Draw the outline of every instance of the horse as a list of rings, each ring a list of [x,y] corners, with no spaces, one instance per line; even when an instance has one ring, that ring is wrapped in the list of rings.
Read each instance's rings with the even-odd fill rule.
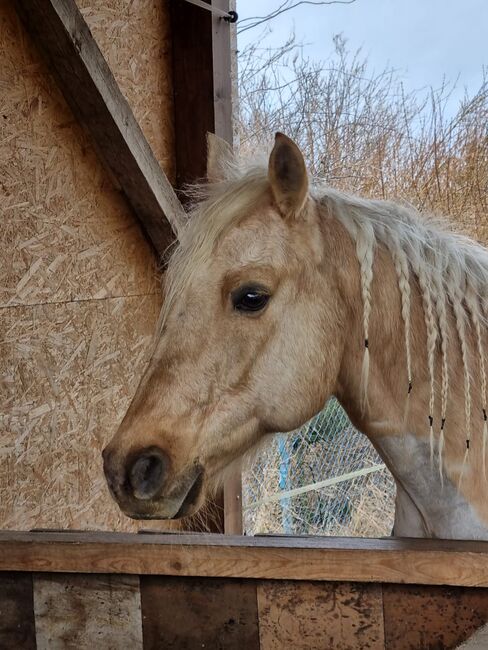
[[[488,540],[487,454],[487,373],[485,357],[488,311],[488,251],[476,242],[451,230],[441,218],[421,214],[409,204],[359,198],[310,181],[302,152],[292,139],[278,132],[267,164],[241,165],[224,142],[209,135],[207,182],[195,187],[193,205],[179,235],[164,278],[164,302],[152,355],[124,419],[102,456],[109,490],[125,514],[136,519],[173,519],[195,514],[234,464],[273,433],[292,431],[313,417],[334,394],[356,427],[368,437],[396,480],[394,534],[398,536]]]

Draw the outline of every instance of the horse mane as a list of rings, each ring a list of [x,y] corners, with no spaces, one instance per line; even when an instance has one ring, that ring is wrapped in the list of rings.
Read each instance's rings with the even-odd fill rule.
[[[469,238],[450,230],[446,222],[437,217],[421,214],[412,206],[389,201],[360,198],[331,188],[321,183],[312,183],[311,194],[327,211],[341,222],[355,243],[360,272],[363,309],[364,352],[362,374],[362,406],[366,410],[369,367],[369,326],[375,250],[379,244],[390,252],[395,269],[400,293],[406,355],[406,415],[413,384],[411,350],[411,279],[416,278],[420,291],[426,330],[426,355],[430,386],[429,413],[429,432],[432,463],[434,453],[435,355],[437,344],[440,348],[441,366],[440,414],[438,445],[440,475],[442,480],[444,433],[449,393],[449,368],[448,343],[450,339],[449,314],[453,314],[463,366],[466,431],[466,447],[463,469],[467,460],[471,428],[471,359],[476,356],[480,380],[483,429],[483,472],[486,477],[485,455],[487,440],[487,376],[484,356],[483,335],[488,322],[488,250]],[[216,183],[203,183],[188,188],[194,204],[168,265],[165,282],[165,301],[161,318],[161,327],[171,305],[203,263],[210,258],[217,241],[233,226],[259,206],[269,191],[266,165],[256,165],[243,168],[232,162],[228,162],[226,179]],[[475,333],[476,349],[470,354],[468,332],[469,327]]]
[[[452,231],[444,220],[434,216],[420,214],[414,207],[389,201],[364,199],[321,186],[315,190],[316,197],[345,227],[356,244],[356,251],[360,267],[363,304],[363,329],[365,340],[363,371],[363,402],[367,403],[367,378],[369,358],[368,341],[368,327],[371,308],[371,288],[375,247],[380,243],[388,250],[394,263],[401,299],[407,366],[406,380],[406,412],[413,385],[410,341],[411,275],[418,280],[427,335],[426,353],[430,384],[429,421],[431,456],[433,461],[434,446],[435,352],[438,342],[441,350],[441,420],[439,424],[439,466],[442,480],[442,458],[449,389],[449,364],[448,351],[449,331],[448,312],[452,309],[463,364],[466,437],[466,447],[463,469],[467,460],[471,433],[471,366],[467,330],[471,325],[475,335],[479,374],[480,378],[483,428],[483,471],[486,475],[485,456],[488,430],[487,425],[487,380],[483,344],[483,333],[488,321],[488,251],[470,238]]]

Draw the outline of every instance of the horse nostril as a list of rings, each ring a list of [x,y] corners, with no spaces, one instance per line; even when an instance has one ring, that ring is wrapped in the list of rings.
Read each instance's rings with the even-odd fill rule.
[[[163,452],[156,448],[151,448],[141,453],[133,463],[129,470],[129,481],[135,498],[142,500],[148,500],[154,498],[162,488],[168,463],[167,457]]]

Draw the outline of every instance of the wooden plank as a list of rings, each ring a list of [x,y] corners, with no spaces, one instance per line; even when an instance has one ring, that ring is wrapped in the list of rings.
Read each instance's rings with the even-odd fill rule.
[[[224,532],[229,535],[238,535],[242,534],[243,530],[242,501],[242,476],[239,470],[234,475],[229,477],[225,482],[224,487]]]
[[[88,576],[78,575],[50,576],[42,575],[34,575],[34,607],[38,650],[93,650],[97,648],[142,650],[142,626],[139,585],[137,576]]]
[[[173,45],[173,72],[175,116],[176,172],[176,185],[181,191],[187,184],[206,178],[207,147],[206,136],[209,131],[233,144],[232,105],[233,90],[231,72],[232,67],[231,28],[230,24],[209,12],[187,2],[176,1],[171,3],[171,14]],[[239,474],[225,482],[223,492],[217,495],[214,506],[209,505],[209,514],[206,518],[209,531],[242,534],[242,509],[241,478]],[[229,11],[229,0],[209,0],[209,4],[225,11]]]
[[[354,650],[360,649],[379,650],[384,649],[384,636],[381,585],[364,585],[353,583],[334,583],[267,581],[258,585],[258,604],[261,650],[281,650],[286,647],[296,650],[322,650],[327,647],[336,650]]]
[[[175,114],[176,180],[176,187],[180,189],[187,184],[206,177],[206,132],[214,132],[214,104],[212,34],[212,17],[210,13],[186,2],[179,0],[171,2],[171,18],[173,42],[173,75]]]
[[[0,2],[0,175],[2,186],[0,193],[0,212],[3,216],[0,238],[0,257],[9,262],[0,265],[0,307],[125,296],[160,292],[160,284],[157,278],[157,262],[125,198],[117,191],[96,155],[87,135],[73,117],[36,48],[26,33],[15,11],[14,1]],[[18,405],[22,388],[18,386],[15,401]],[[125,50],[124,55],[134,63],[132,53]],[[151,106],[136,106],[139,113]],[[33,362],[38,352],[33,350],[31,356]],[[139,56],[146,59],[146,51]],[[155,89],[149,85],[149,94]]]
[[[147,576],[141,578],[141,596],[143,623],[144,648],[176,648],[180,650],[198,648],[224,648],[228,650],[254,650],[259,648],[259,639],[256,594],[256,584],[252,581],[214,579],[161,577]]]
[[[135,2],[128,0],[75,0],[94,38],[109,66],[122,93],[127,100],[151,148],[171,183],[173,183],[175,170],[173,85],[172,72],[172,44],[170,6],[173,0],[161,0],[157,2],[146,0]]]
[[[236,74],[235,58],[236,58],[234,38],[236,34],[235,26],[213,14],[211,21],[212,37],[213,101],[213,132],[233,146],[233,111],[234,97],[237,101],[237,87],[233,87],[232,70]],[[223,532],[230,535],[241,535],[243,531],[242,502],[242,478],[240,468],[224,482],[222,499],[223,503]],[[211,0],[212,5],[219,9],[226,11],[236,6],[228,0]]]
[[[20,650],[35,650],[36,646],[34,616],[33,595],[32,576],[28,574],[23,574],[9,572],[0,574],[0,648]]]
[[[212,49],[213,71],[213,87],[214,133],[232,145],[233,141],[233,96],[234,90],[231,72],[234,68],[233,61],[235,54],[232,47],[233,37],[235,33],[235,26],[213,14],[212,19]],[[212,5],[224,11],[229,11],[231,3],[229,0],[212,0]]]
[[[231,32],[232,28],[229,23],[205,10],[184,1],[171,2],[171,14],[173,45],[173,75],[175,110],[176,174],[176,185],[180,189],[189,183],[206,177],[206,134],[211,131],[231,144],[233,140],[232,107],[233,90],[231,72],[232,67]],[[229,10],[229,0],[206,0],[225,12]]]
[[[0,532],[0,570],[136,574],[307,580],[408,583],[413,584],[440,584],[466,586],[488,586],[488,544],[484,542],[463,542],[431,540],[385,540],[324,538],[253,538],[202,534],[164,534],[138,535],[119,533],[38,533]]]
[[[383,585],[385,633],[385,646],[387,650],[407,650],[418,648],[425,650],[447,650],[454,648],[467,639],[481,626],[488,621],[488,590],[472,588],[400,585]]]
[[[24,24],[38,46],[42,49],[66,99],[76,117],[89,131],[100,156],[111,172],[118,186],[125,194],[157,252],[162,254],[173,237],[169,223],[175,231],[182,218],[182,209],[168,180],[159,165],[113,76],[74,0],[20,0],[15,5]]]

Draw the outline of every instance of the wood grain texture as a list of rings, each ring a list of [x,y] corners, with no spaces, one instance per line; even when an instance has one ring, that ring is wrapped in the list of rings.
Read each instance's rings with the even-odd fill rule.
[[[142,650],[142,629],[139,584],[138,578],[134,576],[94,576],[72,575],[54,576],[34,575],[34,605],[38,650],[93,650],[97,648],[108,650]]]
[[[233,107],[231,71],[235,54],[231,49],[231,27],[229,23],[196,6],[186,2],[171,2],[171,15],[173,55],[173,75],[175,115],[176,186],[180,191],[185,185],[206,178],[207,150],[206,132],[214,133],[233,144]],[[231,534],[242,534],[242,497],[240,487],[240,475],[225,482],[224,489],[214,499],[217,508],[210,508],[212,514],[207,518],[209,532],[227,532]],[[213,0],[212,4],[225,11],[229,10],[228,0]],[[185,194],[181,193],[182,200],[185,201]]]
[[[0,249],[5,263],[0,265],[0,431],[0,528],[22,529],[39,527],[134,530],[140,527],[123,515],[109,496],[101,468],[101,450],[121,420],[144,369],[161,303],[157,262],[123,195],[117,190],[93,150],[92,143],[73,116],[40,55],[17,16],[14,1],[0,2],[0,210],[4,217],[0,238]],[[84,6],[124,84],[128,91],[132,88],[128,68],[135,74],[146,64],[152,66],[163,52],[155,48],[156,33],[160,33],[168,50],[168,25],[162,29],[162,5],[152,9],[144,20],[142,4],[111,0],[109,4],[96,0]],[[137,55],[135,41],[125,47],[125,68],[111,50],[124,38],[114,39],[118,31],[130,31],[133,22],[134,36],[143,32],[147,20],[148,51]],[[135,108],[140,116],[156,105],[140,99]],[[140,79],[148,79],[150,96],[157,71],[152,70]]]
[[[333,583],[269,581],[258,585],[258,604],[261,650],[281,650],[286,647],[300,650],[382,650],[384,646],[384,636],[381,585],[362,585],[354,583]]]
[[[224,485],[224,533],[232,535],[243,535],[242,485],[242,476],[239,470],[234,475],[227,478]]]
[[[171,0],[136,0],[78,0],[77,4],[94,38],[109,66],[120,89],[130,105],[131,109],[159,163],[170,181],[174,183],[175,169],[173,80],[172,75],[172,42],[170,14]]]
[[[488,621],[488,590],[471,588],[401,585],[383,585],[385,632],[385,650],[452,650],[468,638],[481,626]]]
[[[0,400],[2,404],[0,474],[0,521],[3,528],[23,529],[57,527],[137,530],[138,525],[124,516],[109,495],[102,469],[101,450],[113,434],[126,409],[145,366],[160,306],[160,296],[154,295],[0,309]]]
[[[124,198],[114,186],[97,157],[89,140],[71,113],[39,54],[16,15],[13,2],[0,2],[0,173],[0,207],[3,217],[0,239],[0,250],[6,263],[0,264],[0,307],[92,299],[153,293],[158,291],[157,263]]]
[[[159,648],[183,650],[197,648],[210,648],[214,650],[259,650],[258,622],[256,596],[256,586],[253,581],[145,576],[141,578],[141,596],[143,623],[144,648],[149,650]]]
[[[32,576],[30,573],[22,573],[6,572],[0,574],[0,648],[7,650],[36,650]]]
[[[213,52],[212,47],[212,17],[210,13],[189,3],[177,1],[171,3],[172,42],[173,48],[173,74],[175,114],[176,187],[180,189],[186,184],[206,177],[206,133],[215,130],[214,108]]]
[[[110,533],[34,533],[0,532],[0,570],[19,570],[102,573],[279,579],[372,582],[381,582],[470,586],[488,586],[488,544],[481,542],[451,542],[432,540],[384,540],[321,538],[254,538],[199,534],[172,534],[138,535]]]
[[[163,253],[173,237],[169,224],[176,230],[183,219],[182,209],[165,174],[161,169],[127,101],[121,92],[111,72],[74,0],[19,0],[16,7],[29,33],[44,53],[66,99],[74,114],[90,134],[100,157],[111,172],[119,187],[125,195],[158,253]]]

